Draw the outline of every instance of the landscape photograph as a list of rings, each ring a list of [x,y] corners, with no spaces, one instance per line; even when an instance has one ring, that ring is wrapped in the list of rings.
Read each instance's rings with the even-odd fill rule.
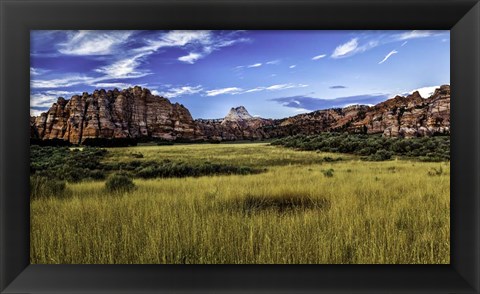
[[[450,32],[441,30],[366,31],[307,30],[190,30],[155,31],[99,30],[85,31],[63,30],[31,30],[30,35],[30,263],[35,264],[450,264]]]

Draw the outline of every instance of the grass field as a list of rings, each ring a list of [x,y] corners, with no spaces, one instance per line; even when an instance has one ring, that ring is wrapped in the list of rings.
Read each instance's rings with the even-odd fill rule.
[[[180,160],[195,163],[208,162],[264,168],[265,172],[249,175],[229,175],[141,180],[135,179],[136,188],[132,193],[112,194],[105,191],[105,181],[90,181],[67,184],[68,196],[33,199],[31,203],[31,262],[37,264],[98,264],[217,263],[240,264],[244,263],[265,264],[340,264],[347,263],[434,264],[450,262],[450,171],[449,162],[422,162],[399,160],[376,162],[361,161],[356,156],[308,151],[300,151],[259,143],[242,144],[208,144],[111,148],[105,162],[132,161],[131,153],[141,153],[143,158],[135,160]]]

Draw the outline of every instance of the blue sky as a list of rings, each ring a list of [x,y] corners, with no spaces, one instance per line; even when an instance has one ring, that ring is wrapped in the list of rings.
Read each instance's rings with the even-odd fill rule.
[[[31,114],[36,115],[47,110],[60,95],[68,99],[73,95],[100,89],[126,88],[137,85],[148,88],[154,93],[186,106],[194,118],[221,118],[233,107],[243,105],[253,115],[269,118],[281,118],[325,108],[342,107],[353,104],[375,104],[399,94],[409,93],[418,89],[424,98],[437,86],[450,83],[450,31],[415,31],[31,31]]]

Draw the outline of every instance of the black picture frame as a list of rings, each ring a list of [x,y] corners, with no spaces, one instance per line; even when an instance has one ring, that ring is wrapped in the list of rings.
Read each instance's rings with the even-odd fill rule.
[[[422,0],[418,1],[322,0],[202,1],[102,0],[96,1],[56,0],[0,0],[1,49],[0,101],[0,293],[188,293],[260,292],[281,293],[326,292],[414,293],[480,293],[479,225],[480,75],[480,3],[475,0]],[[29,109],[29,32],[33,29],[443,29],[451,30],[451,134],[451,265],[446,265],[162,265],[29,265],[29,258]]]

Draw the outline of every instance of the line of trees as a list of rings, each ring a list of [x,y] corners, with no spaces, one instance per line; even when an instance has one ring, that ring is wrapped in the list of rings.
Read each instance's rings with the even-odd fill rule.
[[[379,161],[388,160],[395,156],[406,158],[413,158],[422,161],[450,161],[450,136],[440,136],[416,138],[386,138],[379,135],[370,135],[341,133],[327,132],[322,134],[308,136],[304,135],[291,136],[274,140],[270,144],[303,150],[316,150],[325,152],[344,153],[359,155],[365,160]]]

